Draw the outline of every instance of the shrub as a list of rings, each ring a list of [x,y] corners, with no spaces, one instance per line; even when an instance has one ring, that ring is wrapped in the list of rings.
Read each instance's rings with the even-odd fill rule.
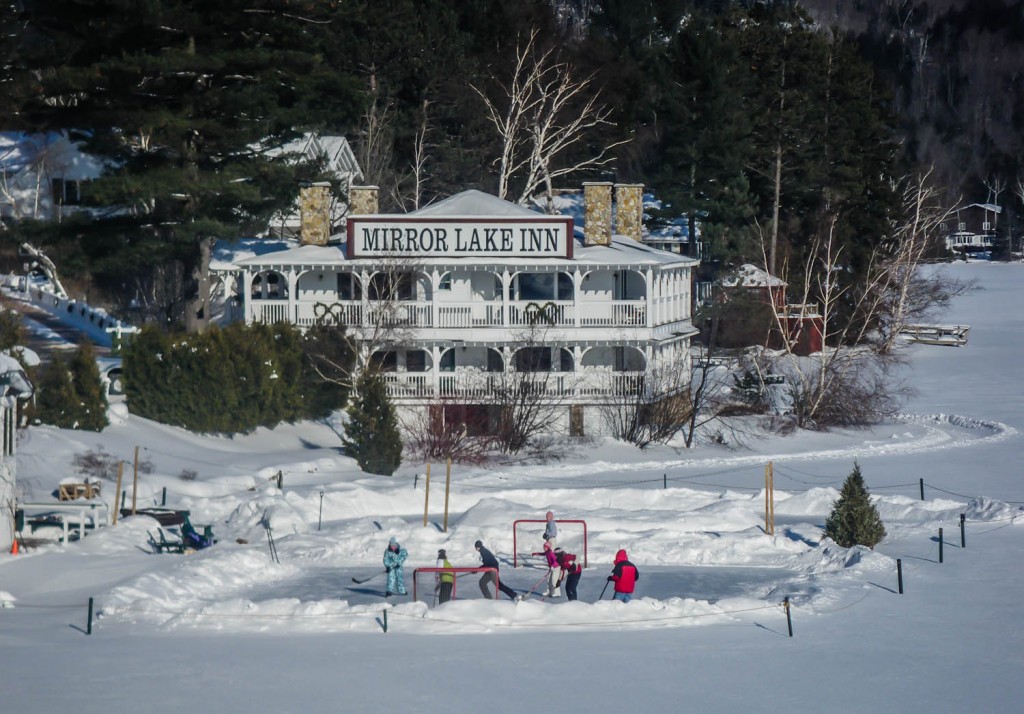
[[[826,521],[824,535],[843,547],[851,547],[858,544],[872,548],[885,537],[886,532],[876,508],[872,503],[861,473],[859,465],[855,463],[853,470],[844,482],[840,495]]]
[[[168,335],[149,325],[125,347],[123,377],[127,402],[133,414],[198,432],[248,432],[259,426],[273,427],[281,422],[320,417],[344,406],[348,396],[347,380],[324,374],[323,366],[310,356],[331,352],[327,358],[340,374],[351,367],[352,356],[340,328],[311,330],[314,336],[306,338],[298,329],[285,323],[246,326],[236,323],[222,329],[214,328],[203,334]]]

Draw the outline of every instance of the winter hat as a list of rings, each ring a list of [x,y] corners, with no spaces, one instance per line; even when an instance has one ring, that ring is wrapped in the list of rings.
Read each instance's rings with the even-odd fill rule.
[[[398,541],[397,541],[396,537],[392,536],[389,541],[389,546],[394,546],[398,545]]]
[[[629,560],[625,549],[620,549],[616,554],[614,561],[616,564],[622,561]]]
[[[483,547],[483,545],[482,541],[478,540],[477,540],[474,545],[474,547],[478,549]]]
[[[447,558],[446,551],[445,549],[439,549],[438,552],[438,558],[441,559],[445,559]]]
[[[552,511],[548,511],[546,514],[546,519],[550,520],[553,519],[553,513]]]
[[[555,554],[564,553],[564,551],[562,547],[556,547],[554,550]]]
[[[546,551],[550,550],[551,548],[550,542],[546,541],[545,541],[543,545],[543,549]]]

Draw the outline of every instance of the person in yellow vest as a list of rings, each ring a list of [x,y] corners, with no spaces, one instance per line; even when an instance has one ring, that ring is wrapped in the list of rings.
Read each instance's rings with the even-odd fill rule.
[[[455,577],[455,574],[450,572],[435,574],[435,590],[438,594],[438,604],[442,604],[452,599],[452,595]],[[448,560],[445,549],[439,549],[437,556],[436,568],[451,568],[452,566]]]

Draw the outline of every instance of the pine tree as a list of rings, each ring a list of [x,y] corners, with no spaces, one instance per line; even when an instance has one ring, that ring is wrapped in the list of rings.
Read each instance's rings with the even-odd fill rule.
[[[106,414],[108,402],[96,359],[96,354],[90,341],[83,341],[72,357],[69,368],[75,401],[77,428],[92,431],[101,431],[110,424]]]
[[[854,469],[844,482],[840,495],[826,521],[824,535],[843,547],[862,545],[872,548],[885,537],[886,532],[876,508],[872,503],[861,473],[859,465],[855,462]]]
[[[42,424],[48,424],[61,428],[75,428],[77,424],[76,417],[76,397],[67,363],[61,354],[55,353],[41,373],[36,401],[36,417]]]
[[[361,469],[369,473],[391,476],[401,463],[402,446],[397,426],[397,420],[394,409],[387,397],[385,381],[379,374],[367,373],[359,378],[357,393],[348,410],[349,421],[346,427],[346,434],[343,440],[343,453],[355,458]]]

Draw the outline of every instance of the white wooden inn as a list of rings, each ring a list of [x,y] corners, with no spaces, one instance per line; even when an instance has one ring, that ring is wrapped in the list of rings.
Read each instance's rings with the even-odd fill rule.
[[[691,272],[697,260],[643,245],[641,185],[584,184],[585,226],[577,228],[570,217],[544,215],[477,191],[466,191],[407,215],[377,215],[375,187],[354,187],[351,193],[351,210],[343,233],[333,239],[323,209],[329,202],[328,187],[315,185],[303,190],[303,233],[299,243],[275,242],[280,249],[216,264],[213,272],[220,277],[246,323],[287,321],[305,328],[322,319],[342,323],[359,342],[365,358],[384,372],[392,399],[401,410],[453,404],[484,411],[499,381],[528,372],[538,376],[538,386],[576,432],[602,432],[600,405],[637,389],[652,389],[651,371],[663,364],[689,364],[689,338],[696,332],[691,323]]]

